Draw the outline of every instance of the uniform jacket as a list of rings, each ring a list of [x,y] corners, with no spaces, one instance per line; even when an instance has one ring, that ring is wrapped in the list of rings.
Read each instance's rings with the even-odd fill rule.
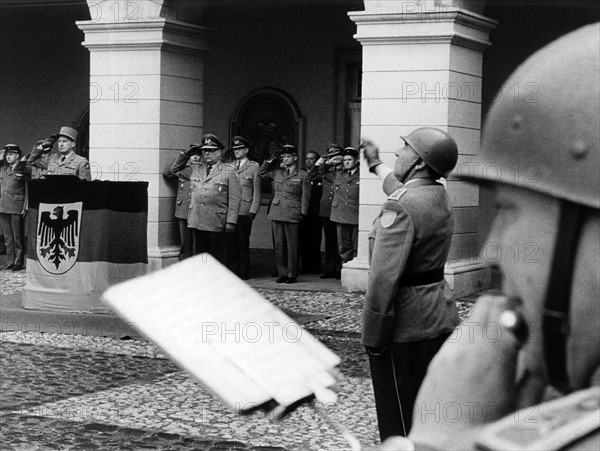
[[[322,184],[322,192],[319,211],[319,216],[329,219],[330,218],[335,187],[334,184],[336,175],[336,171],[335,167],[324,164],[317,166],[315,165],[311,170],[311,177],[320,177]]]
[[[191,188],[190,177],[192,170],[191,164],[187,164],[184,168],[176,172],[172,171],[174,161],[168,165],[163,172],[163,176],[167,178],[178,178],[177,194],[174,217],[187,220],[190,208],[191,196]]]
[[[259,165],[257,162],[250,160],[246,160],[242,166],[238,169],[235,172],[240,182],[242,191],[241,198],[241,202],[239,212],[239,216],[246,216],[250,213],[256,214],[260,208],[261,196],[260,178],[258,174],[259,170]],[[232,163],[237,166],[237,160]]]
[[[203,231],[220,232],[225,230],[226,223],[236,224],[240,205],[241,189],[238,179],[234,171],[234,166],[228,163],[219,162],[214,164],[210,175],[206,175],[207,168],[205,164],[195,164],[191,166],[190,182],[191,186],[191,198],[188,217],[188,227]],[[182,153],[176,158],[171,170],[177,172],[184,168],[189,158]]]
[[[296,223],[300,223],[300,215],[306,216],[308,213],[311,193],[310,182],[307,172],[301,169],[295,168],[289,176],[286,169],[275,167],[278,162],[271,162],[267,160],[260,166],[259,176],[266,180],[272,180],[274,193],[268,216],[272,220]]]
[[[347,224],[358,225],[358,212],[359,198],[360,176],[359,169],[357,166],[352,174],[344,170],[337,170],[334,185],[334,195],[330,217],[331,221],[338,223]]]
[[[83,180],[91,181],[91,175],[89,161],[73,152],[71,152],[64,161],[61,161],[62,157],[61,153],[56,153],[52,154],[47,162],[40,158],[32,163],[31,165],[46,171],[47,175],[74,175]]]
[[[449,254],[454,224],[452,210],[445,188],[433,180],[423,179],[410,181],[389,196],[374,224],[369,237],[370,249],[370,273],[363,316],[362,342],[365,346],[382,347],[390,344],[434,338],[444,333],[452,331],[459,321],[456,305],[453,300],[447,300],[444,295],[444,280],[423,285],[403,282],[401,278],[414,278],[430,271],[443,268]]]
[[[8,165],[4,159],[0,161],[0,213],[9,214],[20,214],[23,212],[25,200],[26,178],[24,172],[14,170],[15,165]]]

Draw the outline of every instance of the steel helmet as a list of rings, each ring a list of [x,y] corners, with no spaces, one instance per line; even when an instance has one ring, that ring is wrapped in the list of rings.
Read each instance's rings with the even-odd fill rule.
[[[599,87],[600,83],[600,23],[583,27],[560,38],[537,52],[527,60],[513,73],[497,96],[489,113],[484,127],[481,152],[472,168],[476,168],[472,174],[463,174],[463,178],[496,181],[522,187],[581,205],[600,209],[600,163],[599,159],[600,119]],[[520,95],[514,96],[515,88]]]
[[[447,133],[439,129],[431,127],[423,127],[415,130],[407,136],[402,138],[419,156],[427,165],[446,178],[454,168],[457,162],[458,156],[458,149],[455,140]]]

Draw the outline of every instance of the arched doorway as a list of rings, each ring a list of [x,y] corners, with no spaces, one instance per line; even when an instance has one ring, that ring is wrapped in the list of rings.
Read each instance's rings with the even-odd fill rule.
[[[304,152],[304,122],[296,103],[288,94],[275,88],[266,87],[253,90],[241,99],[233,116],[230,120],[230,134],[229,139],[237,135],[243,136],[251,142],[249,157],[259,163],[268,158],[272,151],[286,144],[294,144],[298,149],[298,155],[299,159],[303,158]]]

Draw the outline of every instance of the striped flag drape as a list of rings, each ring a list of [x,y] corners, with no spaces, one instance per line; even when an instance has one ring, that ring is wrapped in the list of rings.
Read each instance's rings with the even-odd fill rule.
[[[148,182],[119,182],[97,181],[89,182],[65,176],[57,176],[42,180],[29,181],[28,213],[26,218],[27,244],[26,286],[23,291],[22,306],[29,309],[69,312],[106,313],[111,312],[100,300],[101,295],[110,285],[147,273],[147,238]]]

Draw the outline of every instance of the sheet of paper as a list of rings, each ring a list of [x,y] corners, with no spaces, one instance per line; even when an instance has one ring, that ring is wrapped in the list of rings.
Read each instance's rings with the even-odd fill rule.
[[[159,271],[113,286],[103,294],[103,300],[128,321],[135,324],[144,335],[158,345],[175,361],[199,380],[233,409],[241,411],[255,407],[273,399],[285,407],[315,392],[334,385],[336,381],[331,370],[341,362],[339,358],[286,315],[208,254],[201,254]]]

